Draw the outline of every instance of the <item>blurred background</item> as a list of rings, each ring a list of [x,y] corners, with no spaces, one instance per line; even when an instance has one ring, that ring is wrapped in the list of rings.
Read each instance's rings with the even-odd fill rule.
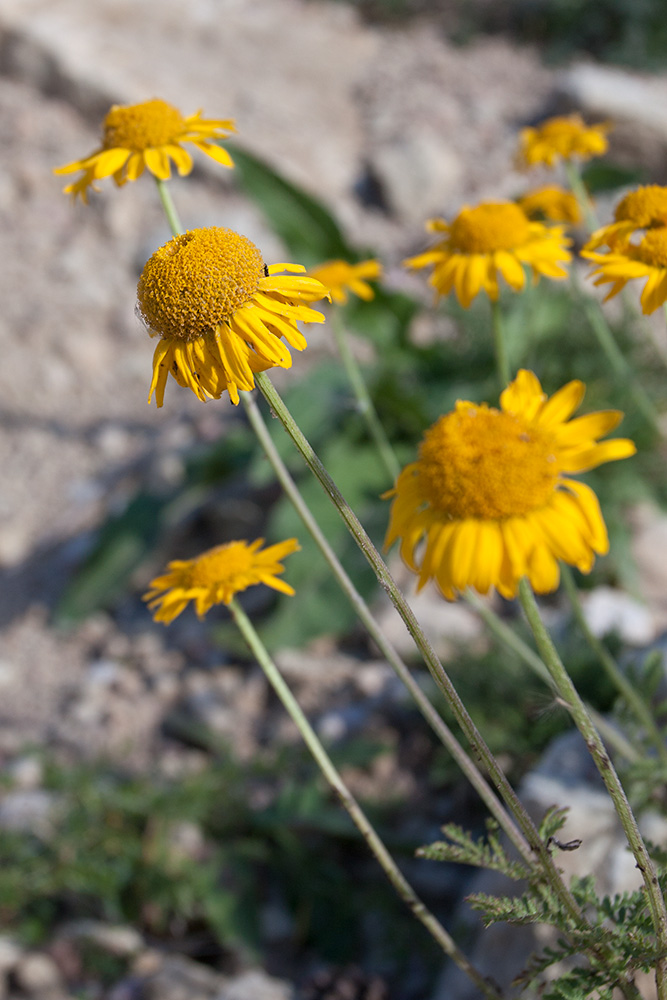
[[[264,535],[272,542],[298,531],[242,419],[226,398],[204,405],[171,381],[163,410],[146,405],[154,346],[133,313],[137,279],[148,256],[170,236],[149,177],[119,190],[106,180],[87,206],[70,202],[51,171],[94,150],[109,106],[161,97],[188,114],[237,119],[233,173],[199,157],[191,177],[171,182],[186,227],[221,224],[248,235],[271,261],[318,264],[335,245],[384,261],[387,291],[368,310],[351,306],[348,317],[382,417],[403,459],[410,460],[423,427],[460,398],[493,398],[493,368],[483,310],[421,312],[430,301],[423,279],[403,272],[400,261],[425,246],[424,221],[486,198],[513,198],[527,186],[513,163],[519,129],[552,114],[579,110],[588,121],[613,120],[610,154],[594,178],[605,217],[624,184],[667,181],[667,27],[659,0],[359,0],[139,0],[0,0],[0,765],[0,995],[171,1000],[465,997],[463,985],[440,979],[441,959],[404,914],[316,775],[265,684],[219,610],[202,625],[189,610],[168,630],[153,623],[140,594],[170,558],[189,557],[220,541]],[[482,812],[344,606],[334,628],[326,574],[306,556],[286,576],[303,594],[281,605],[259,587],[245,600],[290,683],[358,795],[366,802],[418,889],[446,920],[457,920],[470,872],[414,860],[414,848],[433,839],[448,819],[482,828]],[[533,775],[529,791],[545,807],[536,774],[557,783],[564,758],[590,803],[589,773],[562,749],[540,756],[569,725],[538,684],[490,644],[472,610],[425,591],[414,605],[515,781]],[[599,479],[616,504],[607,513],[618,546],[587,583],[590,618],[625,656],[659,649],[667,620],[667,528],[654,451],[625,478]],[[309,350],[275,380],[379,542],[386,522],[385,481],[370,456],[325,327],[308,331]],[[527,293],[507,321],[518,338],[530,330],[532,356],[549,392],[574,375],[593,380],[587,405],[622,405],[622,388],[600,376],[594,350],[573,366],[571,346],[580,337],[571,304],[554,292],[539,301]],[[587,695],[604,712],[613,701],[554,599],[549,607]],[[372,598],[372,584],[314,489],[308,495],[331,529],[360,587]],[[412,656],[400,623],[378,598],[376,610],[404,655]],[[599,816],[611,855],[623,846]],[[642,355],[648,387],[661,392],[650,362]],[[623,431],[654,447],[630,418]],[[409,593],[414,585],[394,560]],[[654,335],[665,338],[661,312]]]

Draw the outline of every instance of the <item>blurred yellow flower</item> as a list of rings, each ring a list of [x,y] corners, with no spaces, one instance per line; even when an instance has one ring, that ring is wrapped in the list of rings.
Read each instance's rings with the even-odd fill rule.
[[[567,116],[552,117],[538,126],[523,129],[520,134],[518,160],[520,166],[527,167],[543,164],[553,167],[557,159],[569,160],[575,158],[585,160],[604,154],[608,147],[607,133],[611,126],[602,122],[588,127],[578,113]]]
[[[203,119],[200,112],[184,118],[175,107],[160,99],[154,99],[135,105],[114,105],[104,120],[102,146],[87,156],[54,170],[57,175],[83,171],[82,177],[64,189],[65,193],[81,197],[85,204],[88,200],[88,189],[97,181],[112,175],[118,187],[137,179],[146,169],[158,179],[167,180],[170,176],[172,159],[181,176],[189,174],[193,165],[191,156],[183,147],[183,143],[190,143],[223,166],[232,167],[233,163],[228,153],[217,144],[217,140],[227,138],[227,133],[235,131],[234,120]]]
[[[453,288],[461,305],[467,308],[478,293],[483,289],[493,302],[499,298],[499,274],[503,277],[515,292],[524,288],[526,278],[523,265],[530,266],[535,281],[540,274],[556,279],[567,277],[567,272],[560,265],[572,259],[566,248],[571,242],[560,227],[548,227],[539,222],[531,222],[519,206],[512,202],[484,202],[475,207],[464,207],[451,224],[441,219],[431,220],[426,226],[432,231],[445,234],[432,249],[403,261],[406,267],[418,269],[433,265],[433,272],[429,281],[439,295],[447,295]]]
[[[612,249],[616,249],[629,240],[637,230],[667,226],[667,187],[656,185],[647,185],[630,192],[623,197],[616,207],[614,213],[614,222],[600,228],[593,233],[584,250],[588,252],[606,244]]]
[[[523,369],[501,395],[499,409],[460,400],[453,411],[440,418],[424,435],[417,461],[405,467],[388,497],[394,497],[385,545],[401,540],[400,554],[411,570],[419,574],[419,589],[430,579],[435,580],[444,596],[450,601],[469,586],[485,594],[493,586],[507,599],[515,596],[521,577],[527,577],[536,592],[553,591],[559,583],[559,559],[588,573],[596,555],[608,552],[608,537],[595,493],[588,486],[568,476],[635,453],[635,446],[629,439],[596,440],[616,428],[623,415],[618,411],[601,411],[568,421],[583,399],[585,384],[573,380],[548,399],[534,373]]]
[[[375,294],[374,290],[365,279],[378,280],[382,277],[382,267],[379,261],[371,259],[366,261],[354,264],[350,264],[343,260],[334,260],[309,270],[309,275],[315,278],[327,287],[332,300],[336,303],[341,304],[346,303],[350,292],[367,301],[372,300]]]
[[[158,407],[162,406],[167,379],[170,372],[180,386],[189,387],[201,401],[219,397],[227,390],[234,405],[239,403],[239,392],[254,389],[254,373],[273,367],[291,368],[292,358],[282,338],[299,351],[308,345],[296,322],[323,322],[325,317],[305,304],[326,297],[327,290],[319,281],[304,275],[305,267],[291,264],[265,265],[257,247],[248,239],[228,229],[213,227],[192,230],[174,238],[154,253],[144,267],[138,286],[138,312],[152,336],[161,336],[154,353],[149,402],[154,391]]]
[[[168,572],[152,580],[144,597],[155,620],[169,624],[184,610],[189,601],[193,601],[197,615],[202,618],[214,604],[229,604],[236,594],[256,584],[263,584],[288,595],[294,595],[294,589],[277,576],[285,570],[280,560],[299,549],[298,541],[294,538],[261,550],[264,540],[259,539],[249,544],[245,541],[233,541],[210,549],[193,559],[172,561],[168,565]]]
[[[558,185],[549,185],[527,192],[516,199],[517,203],[530,219],[542,220],[542,219],[557,223],[566,223],[576,225],[582,221],[581,211],[577,200],[574,194]]]
[[[594,285],[611,284],[611,288],[606,297],[605,302],[620,292],[631,279],[642,278],[647,279],[641,294],[641,306],[644,314],[650,314],[667,300],[667,226],[648,229],[638,245],[628,242],[624,243],[604,254],[587,250],[582,251],[582,256],[596,264],[590,275],[596,278]]]

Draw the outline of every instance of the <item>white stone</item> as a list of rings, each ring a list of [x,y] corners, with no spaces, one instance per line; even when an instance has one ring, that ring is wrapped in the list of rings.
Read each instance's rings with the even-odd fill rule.
[[[41,953],[30,953],[23,956],[15,966],[14,975],[17,983],[21,989],[30,995],[37,995],[54,991],[61,987],[61,977],[57,964],[48,956]]]
[[[637,646],[650,644],[656,637],[656,624],[652,614],[645,606],[622,591],[610,587],[600,586],[581,597],[586,621],[594,634],[600,638],[614,631],[625,643]]]

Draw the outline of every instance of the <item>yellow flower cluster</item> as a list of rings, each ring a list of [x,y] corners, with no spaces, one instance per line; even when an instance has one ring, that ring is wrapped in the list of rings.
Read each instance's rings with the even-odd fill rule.
[[[399,540],[402,558],[419,577],[419,587],[432,579],[449,600],[471,585],[484,594],[493,586],[505,597],[513,597],[523,576],[541,593],[558,586],[560,559],[588,573],[596,555],[606,553],[609,540],[594,492],[572,475],[633,454],[635,446],[627,439],[598,440],[616,427],[622,415],[613,409],[570,420],[583,398],[584,384],[574,380],[548,399],[534,373],[523,369],[501,395],[499,409],[462,400],[426,432],[416,460],[405,467],[388,495],[392,500],[386,546]],[[256,373],[293,364],[288,346],[300,352],[307,343],[297,324],[325,321],[310,303],[326,298],[344,305],[350,293],[369,301],[382,272],[380,262],[331,260],[309,271],[295,264],[267,264],[252,241],[226,228],[213,227],[186,231],[155,251],[144,267],[137,289],[138,311],[150,335],[157,338],[149,396],[161,407],[169,375],[203,401],[228,393],[233,403],[254,387]],[[527,193],[515,201],[489,201],[463,208],[451,222],[436,217],[427,226],[439,238],[433,247],[403,262],[409,269],[433,268],[429,280],[438,297],[453,292],[466,309],[481,291],[496,302],[502,278],[517,293],[525,286],[527,269],[533,277],[566,278],[570,242],[562,225],[581,221],[577,202],[569,192],[553,185]],[[102,145],[88,156],[58,169],[55,173],[83,172],[65,191],[86,202],[95,182],[111,175],[119,187],[148,171],[159,181],[169,179],[172,161],[183,176],[193,168],[185,144],[189,143],[227,168],[234,164],[219,144],[235,126],[231,120],[186,117],[164,101],[156,99],[141,104],[113,107],[105,119]],[[221,544],[193,559],[170,562],[167,572],[153,580],[145,597],[157,620],[169,623],[192,601],[198,616],[260,582],[287,595],[294,592],[281,578],[283,557],[299,549],[295,538],[264,549],[262,539]],[[651,186],[630,194],[618,205],[614,223],[595,233],[584,254],[597,264],[598,283],[611,282],[613,296],[632,276],[648,276],[642,300],[646,312],[667,297],[667,189]],[[578,116],[555,119],[522,133],[520,157],[525,166],[596,155],[605,151],[607,125],[586,127]]]

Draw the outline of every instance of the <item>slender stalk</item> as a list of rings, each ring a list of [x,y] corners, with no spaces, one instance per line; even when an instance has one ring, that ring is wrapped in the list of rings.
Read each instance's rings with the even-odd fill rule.
[[[590,232],[596,231],[600,224],[594,206],[583,181],[578,165],[566,159],[564,162],[565,171],[570,187],[578,202],[587,227]]]
[[[501,310],[499,302],[491,300],[492,323],[494,346],[494,350],[498,377],[500,384],[501,393],[511,381],[511,370],[508,357]]]
[[[421,713],[431,728],[454,758],[462,771],[529,867],[533,867],[534,857],[527,842],[497,798],[476,765],[461,746],[452,732],[431,703],[373,617],[371,612],[344,569],[322,532],[275,447],[256,402],[250,393],[242,392],[240,397],[251,425],[263,448],[283,489],[329,566],[335,578],[380,651],[412,696]]]
[[[179,235],[183,233],[183,228],[179,216],[172,198],[170,189],[166,181],[155,178],[158,191],[167,220],[174,236]]]
[[[354,393],[358,411],[366,423],[370,435],[376,446],[380,457],[388,473],[391,483],[395,481],[400,471],[400,467],[397,461],[392,447],[376,411],[357,362],[350,347],[349,338],[344,327],[340,310],[334,309],[332,317],[332,326],[340,357]]]
[[[627,678],[602,642],[591,630],[586,619],[573,575],[569,567],[562,565],[561,570],[562,580],[570,602],[575,619],[588,644],[596,655],[606,674],[626,701],[650,737],[662,761],[667,763],[667,748],[663,737],[647,704]]]
[[[572,682],[542,621],[535,598],[526,578],[522,578],[519,588],[519,598],[543,660],[548,669],[561,697],[583,737],[615,807],[627,839],[643,879],[654,928],[662,956],[656,967],[656,979],[659,1000],[667,1000],[667,910],[659,885],[656,871],[645,845],[627,797],[601,738]]]
[[[263,670],[269,682],[290,716],[320,769],[360,832],[399,896],[417,919],[421,922],[444,951],[489,1000],[498,1000],[500,993],[467,959],[441,924],[417,896],[356,800],[348,789],[276,666],[270,657],[249,619],[236,600],[232,599],[229,606],[231,613],[247,644]]]
[[[580,925],[583,919],[580,909],[564,884],[549,852],[532,820],[479,732],[413,612],[374,545],[308,442],[265,373],[258,373],[256,383],[271,408],[279,419],[308,466],[332,501],[356,542],[373,569],[378,580],[401,616],[438,687],[446,699],[475,754],[487,770],[492,782],[502,797],[541,864],[545,876],[574,922]]]
[[[508,649],[513,652],[543,681],[554,691],[554,687],[550,674],[539,655],[529,646],[483,601],[470,589],[464,593],[463,597],[477,612],[493,635]],[[630,762],[640,761],[640,754],[622,734],[612,726],[592,706],[586,706],[598,729],[604,732],[609,743]]]

